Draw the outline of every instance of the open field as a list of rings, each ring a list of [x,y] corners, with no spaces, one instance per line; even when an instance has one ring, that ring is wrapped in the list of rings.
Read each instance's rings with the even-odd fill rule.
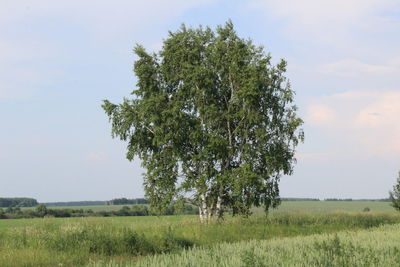
[[[378,228],[353,232],[345,231],[334,234],[325,234],[268,240],[255,240],[230,244],[226,243],[216,245],[211,248],[197,248],[170,255],[155,255],[139,261],[133,261],[124,266],[197,266],[201,267],[220,266],[309,266],[336,266],[340,267],[353,266],[398,266],[400,261],[400,224],[394,225],[385,225]],[[90,266],[119,266],[114,263],[98,262]]]
[[[204,248],[211,249],[221,243],[231,243],[255,240],[272,240],[290,237],[309,236],[307,235],[334,233],[345,230],[353,232],[378,226],[382,224],[393,224],[400,223],[400,214],[389,212],[342,212],[331,213],[282,212],[272,214],[267,217],[257,214],[248,219],[237,217],[233,218],[229,217],[221,223],[214,222],[204,225],[199,223],[197,216],[125,217],[69,218],[23,219],[0,220],[0,266],[54,266],[58,265],[67,266],[84,266],[88,264],[113,263],[126,263],[131,264],[145,260],[149,256],[164,253],[178,253],[185,249],[198,248]],[[149,263],[153,264],[155,259],[149,259]]]
[[[395,213],[396,212],[390,204],[389,202],[369,201],[284,201],[277,209],[271,212],[294,212],[292,211],[301,212],[314,212],[319,213],[341,211],[353,211],[358,212],[362,211],[367,207],[372,211],[391,212]],[[262,209],[256,209],[257,212],[262,212]]]
[[[133,206],[131,205],[95,205],[93,206],[48,206],[49,209],[78,209],[89,210],[89,209],[95,212],[102,211],[116,211],[120,209],[124,206]],[[36,207],[23,207],[22,210],[33,209]]]
[[[396,211],[391,207],[389,202],[369,201],[283,201],[280,206],[276,209],[271,211],[272,213],[281,212],[314,212],[321,213],[325,212],[346,211],[363,211],[364,208],[368,207],[371,211],[394,212]],[[81,209],[86,210],[90,209],[95,212],[102,211],[115,211],[119,210],[124,206],[133,206],[131,205],[99,205],[95,206],[51,206],[47,208],[54,209]],[[263,208],[254,208],[253,211],[255,213],[263,213]],[[34,209],[34,207],[29,208],[21,208],[24,209]]]

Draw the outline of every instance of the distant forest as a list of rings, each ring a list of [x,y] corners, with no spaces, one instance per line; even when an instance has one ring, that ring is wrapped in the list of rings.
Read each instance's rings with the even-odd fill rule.
[[[52,202],[42,203],[45,204],[45,205],[50,207],[53,206],[94,206],[107,205],[107,201],[72,201],[68,202]]]
[[[145,204],[149,204],[148,200],[141,198],[130,199],[124,198],[118,198],[107,201],[81,201],[59,202],[53,202],[41,203],[48,207],[65,206],[91,206],[114,205],[128,205]],[[39,203],[36,199],[30,198],[0,198],[0,207],[36,207]],[[379,199],[355,199],[347,198],[343,199],[337,198],[329,198],[322,200],[315,198],[281,198],[282,201],[345,201],[371,201],[386,202],[390,202],[389,198]]]
[[[81,201],[61,202],[54,202],[42,203],[49,207],[54,206],[90,206],[109,205],[125,205],[142,204],[146,204],[150,203],[146,199],[142,198],[129,199],[125,198],[118,198],[107,201]]]
[[[31,207],[36,206],[39,204],[36,199],[30,198],[0,198],[0,207]]]

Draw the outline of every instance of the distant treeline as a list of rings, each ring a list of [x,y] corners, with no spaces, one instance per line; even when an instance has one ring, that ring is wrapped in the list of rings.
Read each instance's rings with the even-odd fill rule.
[[[30,198],[0,198],[0,207],[33,207],[37,205],[38,205],[38,203],[36,199]]]
[[[389,198],[377,199],[355,199],[347,198],[343,199],[333,198],[326,198],[328,199],[324,199],[324,201],[366,201],[383,202],[390,202],[390,199]]]
[[[129,199],[125,198],[118,198],[107,201],[80,201],[60,202],[52,202],[42,203],[49,207],[54,206],[92,206],[111,205],[127,205],[142,204],[146,204],[150,203],[146,199],[142,198]]]
[[[389,198],[377,199],[361,199],[343,198],[327,198],[322,201],[365,201],[384,202],[390,202],[390,200]],[[320,199],[316,198],[281,198],[281,201],[321,201]]]
[[[72,201],[68,202],[52,202],[42,203],[45,204],[45,205],[50,207],[53,206],[92,206],[107,205],[107,201]]]
[[[188,204],[178,208],[174,206],[169,207],[161,214],[156,213],[150,209],[148,205],[141,205],[141,204],[130,206],[123,206],[120,210],[112,211],[99,211],[95,212],[90,209],[72,209],[68,208],[62,209],[58,208],[54,209],[47,208],[44,204],[40,204],[34,209],[27,209],[23,210],[19,207],[9,207],[5,209],[0,208],[0,219],[34,218],[53,217],[100,217],[123,216],[144,216],[167,215],[179,215],[198,214],[198,207]]]
[[[75,206],[92,206],[113,205],[126,205],[145,204],[149,204],[148,200],[141,198],[130,199],[124,198],[118,198],[107,201],[79,201],[57,202],[51,202],[41,203],[49,207]],[[0,198],[0,207],[33,207],[39,204],[37,200],[32,198]]]
[[[149,201],[143,198],[130,199],[124,198],[116,198],[118,199],[113,199],[109,201],[107,201],[107,205],[126,205],[143,204],[149,204]]]
[[[320,201],[320,199],[314,198],[281,198],[281,201]]]
[[[141,198],[130,199],[124,198],[118,198],[107,201],[80,201],[58,202],[51,202],[43,203],[46,207],[67,206],[91,206],[114,205],[130,205],[145,204],[149,204],[148,200]],[[32,198],[0,198],[0,207],[33,207],[39,204],[37,200]],[[327,198],[322,201],[366,201],[387,202],[391,201],[387,198],[379,199],[359,199],[343,198],[345,199],[337,198]],[[282,201],[321,201],[317,198],[292,198],[281,198]]]

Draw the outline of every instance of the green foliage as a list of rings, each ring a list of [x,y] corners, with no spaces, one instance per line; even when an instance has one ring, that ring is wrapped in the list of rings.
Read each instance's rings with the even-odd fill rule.
[[[47,207],[43,204],[39,204],[36,208],[36,212],[39,217],[45,217],[43,216],[47,215]]]
[[[109,201],[108,200],[108,204],[113,205],[118,205],[135,204],[147,204],[149,203],[148,200],[141,198],[132,199],[122,198],[116,198],[118,199],[113,199]]]
[[[19,207],[13,207],[12,206],[8,207],[5,211],[5,213],[12,214],[16,214],[18,215],[22,213],[21,208]]]
[[[389,198],[392,203],[392,205],[396,210],[400,211],[400,170],[397,178],[396,183],[393,187],[393,191],[390,191],[389,194]]]
[[[2,214],[0,211],[0,219],[12,218],[16,219],[20,218],[51,217],[63,218],[68,217],[100,217],[123,216],[153,216],[161,214],[153,212],[147,205],[139,204],[130,206],[124,206],[118,210],[102,210],[94,212],[92,209],[74,208],[62,208],[54,209],[48,208],[43,204],[39,204],[34,210],[30,209],[26,209],[22,210],[18,207],[15,208],[11,207],[7,208]],[[197,214],[197,208],[192,205],[186,204],[178,208],[174,206],[168,206],[161,215],[188,214]]]
[[[183,25],[180,30],[170,33],[159,53],[149,54],[139,45],[135,47],[134,51],[138,58],[134,65],[134,71],[138,79],[137,89],[132,92],[132,99],[124,99],[123,103],[117,105],[105,100],[102,105],[112,124],[112,136],[128,142],[127,157],[130,161],[138,155],[147,171],[144,178],[146,196],[154,207],[161,211],[167,207],[172,201],[188,194],[193,194],[195,202],[206,217],[213,215],[222,216],[222,207],[232,210],[233,214],[249,214],[252,206],[263,206],[267,212],[270,207],[275,207],[280,203],[278,183],[282,174],[289,175],[293,172],[295,146],[303,140],[303,133],[299,128],[303,121],[296,115],[296,107],[293,103],[294,93],[284,74],[286,70],[286,62],[282,60],[276,65],[272,65],[270,55],[264,52],[263,48],[255,46],[250,40],[240,38],[234,30],[232,23],[228,22],[214,31],[209,28],[187,28]],[[183,178],[181,183],[177,177]]]
[[[0,198],[0,207],[32,207],[38,205],[38,203],[36,199],[30,198]]]

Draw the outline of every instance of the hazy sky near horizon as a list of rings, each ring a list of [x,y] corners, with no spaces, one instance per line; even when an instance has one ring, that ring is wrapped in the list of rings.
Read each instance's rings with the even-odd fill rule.
[[[118,197],[143,197],[140,161],[130,162],[125,158],[125,144],[111,138],[109,121],[100,106],[103,98],[118,103],[134,89],[136,80],[131,69],[134,61],[132,49],[137,42],[150,51],[158,51],[169,30],[176,31],[183,22],[189,26],[207,25],[213,28],[231,19],[240,37],[250,38],[258,45],[263,45],[276,62],[282,57],[288,61],[288,76],[295,91],[300,115],[304,120],[305,143],[299,146],[294,176],[281,179],[281,195],[285,197],[348,198],[385,198],[395,182],[400,165],[400,0],[292,0],[268,1],[254,0],[244,1],[212,0],[201,1],[187,0],[126,1],[62,0],[0,0],[0,197],[33,197],[41,201],[106,200]]]

